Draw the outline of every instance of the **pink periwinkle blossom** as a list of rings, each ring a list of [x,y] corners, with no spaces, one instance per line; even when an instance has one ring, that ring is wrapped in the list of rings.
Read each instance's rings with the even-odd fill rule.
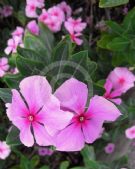
[[[43,8],[44,6],[44,0],[28,0],[26,1],[26,5],[25,12],[27,17],[33,18],[37,18],[38,16],[37,11],[36,13],[37,8]]]
[[[135,139],[135,126],[133,126],[125,130],[125,134],[128,139]]]
[[[115,148],[115,144],[113,143],[108,143],[104,149],[107,154],[110,154],[114,152]]]
[[[6,74],[6,70],[7,72],[9,68],[8,59],[6,57],[2,57],[1,59],[0,57],[0,77],[2,77]]]
[[[106,80],[106,82],[104,86],[104,87],[106,91],[104,95],[105,98],[108,99],[118,105],[120,105],[122,102],[121,98],[118,98],[121,96],[121,92],[118,90],[113,90],[113,88],[112,84],[110,80]]]
[[[24,46],[21,39],[19,39],[21,38],[17,36],[13,36],[13,38],[9,39],[7,42],[7,46],[5,50],[3,51],[8,55],[11,53],[16,53],[17,52],[17,48],[18,46],[23,47],[24,47]]]
[[[12,15],[13,11],[13,7],[8,5],[5,5],[2,10],[3,17],[8,17]]]
[[[82,33],[72,33],[71,32],[70,37],[72,41],[73,42],[77,44],[77,45],[81,45],[83,42],[82,38],[81,40]]]
[[[64,1],[59,4],[57,6],[61,8],[61,9],[65,14],[68,19],[71,15],[72,14],[72,10],[70,6]]]
[[[48,148],[42,147],[41,146],[38,150],[38,154],[41,156],[51,156],[52,155],[54,151]]]
[[[15,126],[20,130],[20,139],[23,144],[28,147],[34,146],[34,142],[41,146],[46,146],[53,145],[54,140],[53,142],[52,136],[58,132],[60,130],[64,128],[67,126],[73,115],[69,112],[60,110],[60,103],[58,99],[54,96],[52,95],[52,91],[51,87],[45,77],[41,76],[31,76],[26,78],[21,81],[19,87],[20,87],[20,91],[19,92],[15,89],[12,90],[12,102],[6,104],[7,110],[7,115],[10,120],[13,124]]]
[[[72,32],[80,33],[81,32],[86,28],[86,23],[81,21],[83,20],[81,18],[75,19],[74,20],[71,16],[66,22],[65,20],[65,24],[64,24],[66,29],[69,33]]]
[[[24,31],[24,28],[19,26],[17,26],[15,30],[12,32],[12,36],[14,37],[15,36],[20,37],[20,39],[22,39]]]
[[[127,69],[129,68],[121,67],[117,67],[111,72],[110,73],[108,77],[107,76],[107,81],[108,83],[108,79],[112,85],[113,90],[116,90],[120,92],[121,94],[127,92],[130,88],[134,87],[135,77],[135,76],[132,72]]]
[[[90,104],[87,110],[86,109],[86,105],[88,94],[88,90],[87,85],[73,78],[71,78],[63,83],[57,90],[56,89],[55,96],[60,100],[61,104],[61,109],[66,110],[67,110],[73,113],[74,115],[72,119],[68,125],[56,135],[55,140],[56,140],[55,145],[58,151],[79,151],[84,147],[85,143],[92,143],[97,139],[99,138],[103,129],[102,128],[104,122],[107,121],[115,121],[121,114],[120,112],[114,104],[104,98],[105,97],[97,96],[91,97]]]
[[[39,21],[43,23],[53,32],[57,32],[61,30],[62,23],[64,20],[64,14],[62,10],[58,7],[54,6],[56,7],[49,8],[47,12],[45,9],[43,9],[41,14],[38,19],[39,19]]]
[[[8,146],[5,141],[0,141],[0,159],[5,160],[9,155],[11,151],[10,146],[9,148],[9,144]]]
[[[27,28],[30,32],[31,33],[35,35],[39,35],[39,27],[35,20],[30,21],[27,25]]]

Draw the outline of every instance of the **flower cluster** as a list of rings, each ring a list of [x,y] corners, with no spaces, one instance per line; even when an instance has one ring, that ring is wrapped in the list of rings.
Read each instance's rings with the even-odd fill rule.
[[[106,82],[104,86],[104,87],[106,91],[104,95],[104,97],[119,105],[122,101],[121,98],[119,98],[122,94],[127,92],[130,88],[134,87],[135,77],[133,73],[128,70],[128,68],[122,67],[118,67],[114,69],[109,75],[106,80]]]
[[[82,22],[82,19],[80,18],[76,19],[70,18],[65,22],[65,26],[66,30],[70,33],[71,40],[77,44],[77,45],[81,45],[83,42],[83,40],[78,37],[82,36],[82,32],[86,27],[86,23]]]
[[[3,51],[8,55],[11,53],[16,53],[17,47],[19,46],[23,47],[24,46],[23,43],[23,39],[22,41],[24,30],[22,27],[17,26],[16,28],[12,33],[12,38],[8,40],[6,49]]]
[[[6,104],[7,110],[7,115],[10,120],[20,131],[20,139],[23,144],[28,147],[33,146],[35,142],[40,146],[47,146],[51,145],[55,146],[57,150],[62,151],[78,151],[82,149],[86,143],[92,143],[101,136],[103,129],[102,127],[104,122],[108,122],[115,121],[121,114],[115,105],[103,97],[97,95],[91,98],[90,103],[88,108],[86,110],[86,105],[88,94],[88,90],[87,85],[81,82],[76,79],[72,78],[66,81],[52,94],[52,90],[50,85],[44,76],[31,76],[22,80],[19,85],[20,91],[13,89],[12,92],[12,102]]]

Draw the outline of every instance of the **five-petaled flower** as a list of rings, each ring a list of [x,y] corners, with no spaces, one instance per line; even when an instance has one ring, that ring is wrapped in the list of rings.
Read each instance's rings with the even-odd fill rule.
[[[55,96],[52,95],[52,91],[51,87],[45,77],[39,76],[31,76],[26,78],[20,82],[20,94],[17,90],[13,89],[12,92],[12,103],[8,103],[6,104],[7,108],[7,114],[9,118],[12,122],[20,131],[20,139],[23,144],[28,147],[29,147],[33,146],[34,142],[34,137],[36,142],[39,146],[44,146],[53,145],[53,141],[52,136],[62,129],[66,126],[67,126],[73,115],[71,113],[60,110],[60,104],[58,100]]]
[[[93,143],[96,139],[100,137],[102,130],[103,123],[106,121],[115,121],[121,114],[120,112],[114,104],[104,98],[99,96],[95,96],[91,98],[90,103],[90,104],[87,110],[85,110],[87,99],[88,92],[87,85],[73,78],[71,78],[65,82],[56,90],[55,95],[60,101],[61,103],[61,107],[63,110],[67,110],[74,113],[74,116],[68,125],[62,130],[57,134],[56,138],[56,142],[55,142],[57,150],[64,151],[77,151],[81,150],[84,146],[84,143]]]

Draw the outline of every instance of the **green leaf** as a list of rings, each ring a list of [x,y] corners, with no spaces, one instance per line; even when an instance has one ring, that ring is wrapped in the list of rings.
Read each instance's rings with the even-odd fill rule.
[[[3,79],[5,83],[6,83],[9,88],[18,88],[19,86],[20,81],[24,78],[23,77],[21,74],[14,74],[16,75],[10,74],[6,74],[8,75],[5,75]]]
[[[120,37],[116,37],[118,38],[114,38],[109,44],[108,42],[107,48],[113,51],[122,51],[126,49],[130,43],[130,41],[131,40]]]
[[[34,155],[36,156],[33,156],[31,160],[31,164],[33,169],[37,167],[36,166],[39,164],[40,160],[40,159],[38,155]]]
[[[30,161],[26,156],[22,155],[21,158],[20,168],[23,169],[34,169],[31,165]]]
[[[129,0],[100,0],[99,5],[100,9],[101,8],[113,7],[125,4],[129,2]]]
[[[17,67],[20,73],[25,76],[36,74],[40,74],[40,70],[41,72],[44,67],[44,64],[41,62],[33,61],[35,60],[30,60],[20,56],[19,54],[16,59],[16,61]]]
[[[31,49],[19,48],[18,47],[17,51],[19,54],[20,55],[27,59],[39,62],[44,62],[42,63],[47,64],[46,61],[46,56],[45,56],[40,53],[38,53],[38,52]]]
[[[63,161],[62,163],[61,161],[60,168],[61,169],[67,169],[69,166],[69,161]]]
[[[49,169],[49,166],[43,165],[45,166],[43,166],[38,169]]]
[[[54,46],[54,33],[53,35],[52,31],[49,30],[46,26],[41,23],[39,23],[40,30],[40,34],[39,37],[45,45],[45,47],[47,51],[48,57],[51,57],[52,50]]]
[[[97,42],[97,46],[101,48],[106,49],[109,42],[112,41],[113,37],[114,39],[114,35],[107,34],[103,34],[101,37],[101,39]]]
[[[10,103],[12,98],[11,90],[7,88],[0,88],[0,98],[4,101],[2,102],[9,103]]]
[[[88,169],[84,167],[78,167],[80,166],[76,167],[69,168],[72,169]]]
[[[45,58],[46,58],[46,62],[49,63],[51,58],[52,57],[47,55],[47,50],[44,43],[42,41],[39,37],[29,34],[31,33],[26,33],[25,37],[24,38],[24,44],[25,48],[30,49],[34,51],[37,51],[35,52],[40,54],[40,56],[41,56]]]
[[[85,148],[81,151],[81,155],[82,154],[85,165],[85,167],[89,167],[89,169],[99,169],[99,165],[98,162],[95,161],[95,155],[94,148],[91,146],[86,145]]]
[[[108,25],[110,29],[111,27],[112,32],[113,32],[117,35],[121,36],[121,35],[124,31],[125,30],[121,27],[123,26],[121,26],[115,22],[110,20],[108,21],[106,21],[107,27]]]
[[[20,132],[15,126],[11,126],[13,127],[10,129],[10,131],[7,136],[6,141],[7,144],[13,146],[20,145],[21,143],[19,138],[19,134]]]

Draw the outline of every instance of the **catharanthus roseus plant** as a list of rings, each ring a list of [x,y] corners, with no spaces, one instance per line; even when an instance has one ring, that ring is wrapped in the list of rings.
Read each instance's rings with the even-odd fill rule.
[[[134,157],[135,151],[135,51],[134,44],[135,20],[135,13],[134,2],[113,0],[105,1],[84,1],[80,0],[76,1],[24,0],[1,0],[0,5],[0,113],[0,169],[105,169],[135,169],[135,163]]]

